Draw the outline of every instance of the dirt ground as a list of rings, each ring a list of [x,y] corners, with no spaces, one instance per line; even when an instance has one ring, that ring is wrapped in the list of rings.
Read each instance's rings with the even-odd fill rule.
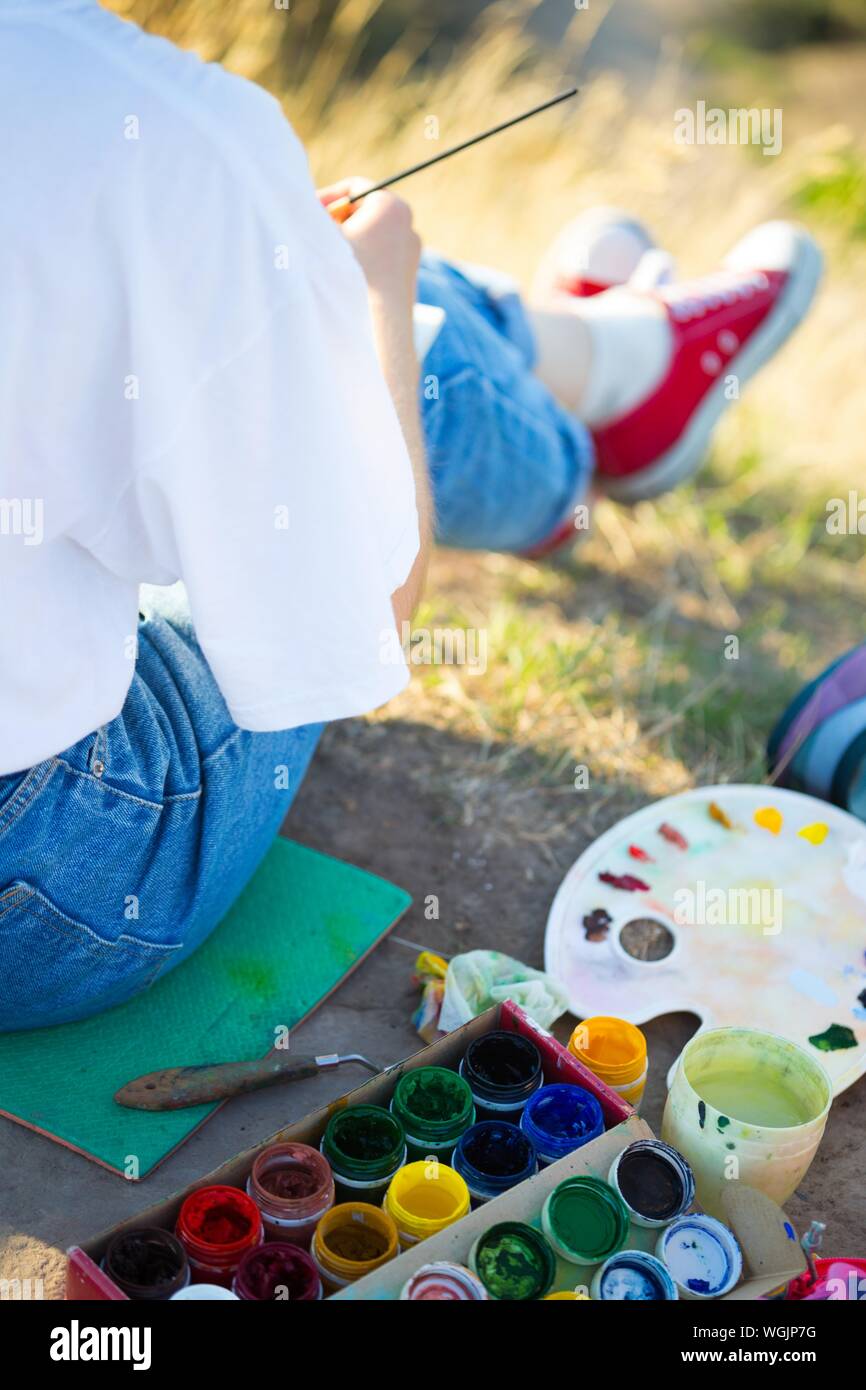
[[[397,928],[397,935],[448,953],[484,946],[497,947],[540,967],[547,909],[564,870],[593,837],[630,808],[610,802],[591,829],[574,826],[554,850],[547,838],[514,840],[499,833],[515,788],[506,779],[485,778],[468,817],[447,792],[448,768],[466,770],[483,750],[445,733],[410,723],[371,724],[352,722],[329,730],[284,831],[292,837],[383,875],[411,891],[415,903]],[[242,1098],[223,1109],[170,1160],[142,1183],[132,1184],[8,1121],[0,1120],[0,1171],[4,1175],[0,1219],[0,1279],[43,1279],[44,1297],[63,1297],[63,1250],[162,1198],[351,1085],[357,1074],[346,1069],[315,1080]],[[299,1051],[357,1050],[384,1064],[411,1053],[420,1045],[409,1020],[417,999],[411,981],[414,953],[391,940],[381,946],[294,1037]],[[826,1251],[861,1256],[866,1248],[866,1214],[859,1149],[866,1119],[866,1078],[835,1102],[821,1149],[803,1185],[787,1206],[799,1228],[813,1217],[827,1222]],[[651,1071],[644,1113],[651,1126],[660,1126],[666,1070],[697,1024],[691,1014],[663,1016],[647,1026]],[[545,825],[556,812],[556,790],[538,788],[523,796],[520,815],[527,825]],[[435,892],[440,900],[440,920],[425,920],[424,897]],[[555,1031],[566,1036],[571,1021],[565,1018]]]

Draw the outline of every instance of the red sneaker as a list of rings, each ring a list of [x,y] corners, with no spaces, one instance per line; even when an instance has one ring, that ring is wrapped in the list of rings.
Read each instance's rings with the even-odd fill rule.
[[[620,501],[633,502],[655,496],[691,476],[702,463],[714,427],[731,399],[783,344],[808,311],[820,279],[822,260],[818,246],[804,230],[784,222],[769,222],[749,233],[726,258],[723,270],[701,280],[664,287],[652,292],[667,308],[672,341],[669,365],[661,384],[636,407],[593,428],[598,480],[609,495]]]
[[[629,282],[642,288],[651,288],[671,277],[672,263],[669,256],[656,248],[650,233],[639,220],[616,208],[598,207],[582,212],[561,230],[541,260],[531,287],[530,300],[536,304],[551,302],[562,296],[589,297],[615,286]]]

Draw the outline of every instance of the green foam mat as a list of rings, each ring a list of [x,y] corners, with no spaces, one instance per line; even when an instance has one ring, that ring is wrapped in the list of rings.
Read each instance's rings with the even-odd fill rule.
[[[402,890],[366,872],[279,838],[234,906],[207,941],[193,956],[133,1001],[89,1019],[42,1030],[0,1035],[0,1112],[130,1178],[145,1176],[215,1111],[215,1104],[166,1113],[132,1111],[114,1103],[113,1094],[132,1078],[165,1067],[259,1058],[272,1049],[279,1026],[294,1027],[323,1001],[404,912],[412,898]]]

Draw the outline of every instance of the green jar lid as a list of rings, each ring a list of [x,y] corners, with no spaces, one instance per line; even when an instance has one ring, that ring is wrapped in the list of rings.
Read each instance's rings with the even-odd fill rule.
[[[607,1182],[588,1176],[575,1176],[560,1183],[548,1197],[542,1212],[542,1228],[556,1251],[566,1260],[580,1264],[596,1264],[606,1259],[622,1247],[629,1232],[629,1213],[619,1194]]]
[[[371,1105],[347,1106],[336,1112],[329,1121],[321,1145],[321,1150],[336,1176],[365,1181],[388,1178],[405,1160],[405,1135],[399,1118],[383,1107]]]
[[[470,1253],[470,1267],[479,1277],[494,1300],[527,1301],[543,1298],[553,1283],[556,1267],[554,1252],[542,1234],[528,1224],[520,1222],[502,1222],[494,1225],[475,1240]]]
[[[456,1072],[440,1067],[421,1067],[407,1072],[399,1079],[391,1103],[391,1111],[401,1122],[408,1138],[431,1142],[455,1140],[475,1121],[475,1109],[472,1093],[466,1081]]]

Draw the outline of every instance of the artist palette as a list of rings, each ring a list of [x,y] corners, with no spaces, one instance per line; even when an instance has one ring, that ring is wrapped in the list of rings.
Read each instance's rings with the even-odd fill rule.
[[[572,866],[555,896],[546,927],[545,967],[566,989],[571,1010],[578,1016],[613,1015],[639,1024],[673,1010],[697,1013],[703,1027],[742,1026],[778,1033],[801,1044],[826,1067],[837,1095],[866,1071],[866,826],[843,810],[800,793],[761,786],[733,785],[695,789],[651,804],[605,832]]]

